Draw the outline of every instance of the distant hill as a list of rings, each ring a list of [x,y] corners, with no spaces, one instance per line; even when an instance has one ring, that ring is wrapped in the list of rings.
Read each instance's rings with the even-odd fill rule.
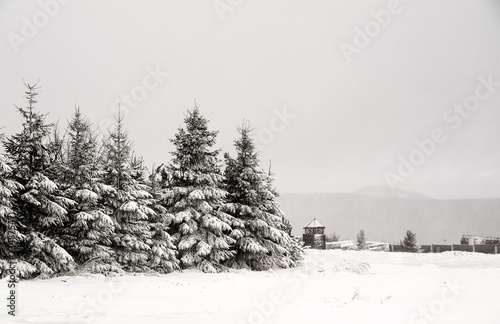
[[[396,197],[380,197],[380,193],[368,195],[362,192],[375,192],[372,190],[363,190],[359,192],[348,194],[282,194],[278,199],[283,210],[294,228],[292,232],[296,235],[302,235],[304,226],[315,217],[326,227],[326,233],[330,234],[334,232],[342,239],[355,239],[360,229],[364,229],[367,240],[382,241],[394,243],[402,239],[407,229],[414,231],[420,244],[441,243],[445,240],[449,244],[453,243],[458,244],[463,234],[473,234],[491,236],[500,236],[500,199],[441,200],[427,199],[417,194],[404,194],[402,198],[399,192]]]
[[[417,199],[431,199],[423,195],[407,191],[400,189],[387,187],[375,186],[371,186],[369,187],[365,187],[357,190],[353,192],[354,194],[380,198],[396,198]]]

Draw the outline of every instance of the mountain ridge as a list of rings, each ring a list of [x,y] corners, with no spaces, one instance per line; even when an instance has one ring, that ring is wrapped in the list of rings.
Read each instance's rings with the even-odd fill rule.
[[[368,186],[356,190],[352,193],[355,194],[362,195],[381,198],[398,198],[426,200],[430,198],[421,194],[400,189],[396,188],[387,187],[379,186]]]
[[[500,198],[484,199],[414,199],[387,197],[382,198],[352,193],[312,193],[308,194],[292,193],[284,193],[278,199],[281,208],[293,226],[293,234],[301,236],[303,232],[303,227],[314,218],[324,225],[326,234],[336,233],[342,239],[355,239],[358,231],[364,228],[367,240],[382,241],[396,243],[403,239],[405,232],[409,229],[416,232],[419,244],[459,243],[462,235],[467,234],[493,236],[500,236]]]

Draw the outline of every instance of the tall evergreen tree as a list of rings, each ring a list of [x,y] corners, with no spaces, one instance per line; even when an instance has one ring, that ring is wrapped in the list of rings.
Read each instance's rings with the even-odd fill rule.
[[[104,184],[102,178],[103,174],[97,153],[97,141],[89,120],[83,117],[79,108],[76,108],[67,130],[68,137],[66,145],[66,152],[60,170],[60,178],[64,188],[64,195],[77,203],[69,211],[68,220],[61,236],[63,246],[73,255],[78,264],[87,266],[91,271],[99,273],[118,270],[113,261],[113,251],[110,247],[112,238],[114,234],[114,225],[110,215],[112,211],[104,206],[103,199],[116,193],[112,186]]]
[[[58,243],[60,230],[67,218],[67,208],[74,205],[74,201],[64,198],[59,191],[58,186],[50,176],[53,172],[51,169],[53,165],[52,161],[53,153],[48,142],[48,138],[52,125],[46,123],[44,115],[35,110],[37,91],[37,85],[26,84],[27,107],[16,107],[21,115],[23,128],[21,132],[10,137],[5,142],[5,148],[8,158],[11,162],[15,181],[21,184],[23,188],[16,197],[13,208],[19,223],[18,231],[24,235],[19,247],[19,257],[35,267],[34,274],[39,274],[44,278],[57,272],[70,270],[74,269],[74,260]]]
[[[128,138],[128,134],[124,128],[122,115],[118,114],[114,130],[110,131],[106,145],[105,172],[105,183],[113,187],[116,191],[114,195],[107,200],[107,205],[113,212],[112,218],[115,226],[115,233],[112,246],[116,253],[118,262],[128,271],[144,271],[148,270],[148,254],[150,250],[148,242],[151,236],[148,226],[148,215],[155,212],[142,204],[142,200],[150,198],[149,193],[141,188],[133,176],[131,165],[131,144]]]
[[[292,239],[291,244],[286,245],[287,250],[290,255],[291,261],[287,260],[290,266],[296,266],[298,262],[303,260],[304,251],[303,248],[303,243],[301,239],[302,238],[294,237],[291,235],[293,229],[289,221],[285,216],[284,212],[280,208],[279,204],[277,201],[279,194],[276,189],[274,185],[274,181],[276,180],[274,173],[273,174],[270,167],[269,169],[266,181],[268,193],[266,196],[267,198],[266,208],[265,209],[268,213],[277,217],[276,219],[278,222],[275,227],[285,231]]]
[[[210,150],[216,142],[217,132],[208,130],[208,122],[202,115],[197,105],[193,109],[188,111],[184,120],[185,128],[180,128],[172,141],[176,149],[172,154],[174,158],[169,167],[172,187],[168,191],[164,202],[173,218],[173,238],[177,245],[182,268],[197,268],[205,272],[216,272],[224,269],[223,262],[233,257],[234,253],[229,247],[235,242],[229,235],[232,229],[234,218],[220,210],[227,192],[221,188],[224,177],[221,173],[218,158],[219,150]]]
[[[6,271],[10,268],[9,260],[17,260],[19,256],[17,252],[17,242],[25,238],[23,236],[18,230],[20,224],[13,209],[14,205],[14,198],[18,191],[24,189],[21,185],[15,181],[12,180],[12,169],[9,165],[5,156],[0,153],[0,279],[7,275]],[[2,143],[4,139],[2,134],[0,134],[0,143]]]
[[[115,195],[107,200],[109,206],[113,211],[113,219],[115,226],[115,233],[113,247],[116,252],[118,262],[123,265],[125,270],[134,271],[144,271],[153,269],[164,272],[169,272],[178,269],[178,261],[175,257],[175,251],[169,235],[166,233],[169,221],[164,209],[154,211],[159,206],[151,193],[151,189],[147,186],[144,176],[144,166],[142,160],[132,156],[131,145],[123,124],[123,117],[119,114],[117,118],[117,123],[114,131],[110,132],[106,147],[105,175],[106,183],[114,187],[116,191]]]
[[[240,137],[234,142],[238,156],[233,160],[229,154],[225,154],[226,165],[225,174],[226,179],[225,184],[229,193],[228,202],[223,208],[239,220],[241,225],[233,232],[233,236],[236,240],[237,255],[233,262],[236,267],[248,267],[254,270],[265,270],[277,267],[286,268],[296,266],[296,262],[300,260],[302,252],[300,246],[291,237],[291,226],[284,216],[275,199],[277,194],[272,185],[272,176],[259,169],[258,154],[255,150],[255,145],[250,135],[251,129],[249,123],[244,123],[238,130]]]
[[[150,267],[155,270],[161,272],[169,272],[180,269],[180,263],[177,257],[177,251],[172,238],[169,233],[170,226],[171,226],[173,217],[168,211],[160,202],[165,201],[168,189],[161,185],[165,183],[160,174],[163,167],[153,170],[148,183],[152,197],[150,206],[156,212],[149,217],[150,230],[151,234],[151,251],[149,257],[150,263]],[[144,164],[137,164],[141,166]]]

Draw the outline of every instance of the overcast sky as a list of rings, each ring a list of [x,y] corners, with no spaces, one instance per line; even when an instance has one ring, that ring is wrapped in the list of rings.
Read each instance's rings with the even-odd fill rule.
[[[49,113],[48,120],[66,122],[77,105],[97,125],[105,128],[118,101],[127,111],[126,123],[135,149],[149,164],[168,162],[173,148],[169,142],[182,122],[184,110],[193,107],[195,99],[210,121],[210,128],[220,131],[217,147],[231,152],[237,126],[246,118],[253,123],[264,169],[271,158],[279,192],[350,192],[365,186],[393,186],[437,198],[463,198],[500,197],[500,4],[497,0],[473,1],[454,0],[438,1],[277,1],[195,0],[187,1],[70,1],[66,4],[53,1],[5,1],[0,1],[0,48],[1,52],[0,123],[7,135],[20,130],[20,118],[12,105],[24,105],[22,78],[32,83],[40,79],[39,110]],[[414,141],[427,139],[422,150]],[[453,108],[465,103],[469,108]],[[40,3],[52,3],[44,9]]]

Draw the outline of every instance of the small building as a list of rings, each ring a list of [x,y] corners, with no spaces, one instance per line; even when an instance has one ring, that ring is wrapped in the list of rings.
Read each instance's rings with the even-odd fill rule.
[[[326,237],[324,233],[325,228],[320,222],[314,219],[304,227],[304,232],[303,236],[304,246],[314,249],[326,249]]]

